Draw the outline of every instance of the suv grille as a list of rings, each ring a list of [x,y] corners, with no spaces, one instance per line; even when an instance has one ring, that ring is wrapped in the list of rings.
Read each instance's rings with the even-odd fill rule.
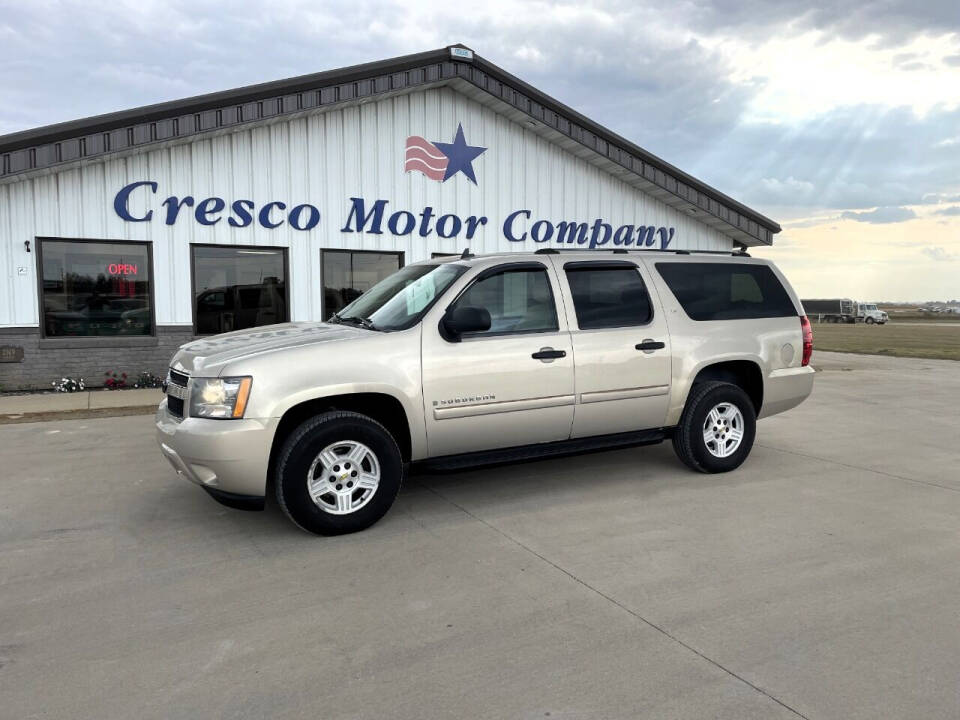
[[[184,418],[185,401],[189,376],[171,369],[168,372],[167,395],[167,407],[169,412],[176,417],[180,418]]]

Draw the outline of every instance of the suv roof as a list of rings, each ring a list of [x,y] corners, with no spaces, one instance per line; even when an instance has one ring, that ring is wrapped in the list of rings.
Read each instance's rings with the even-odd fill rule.
[[[716,259],[729,258],[752,258],[746,251],[691,250],[683,249],[671,250],[638,248],[630,249],[618,248],[585,250],[577,248],[566,249],[544,248],[534,251],[522,251],[479,254],[475,255],[467,248],[459,255],[453,254],[435,257],[421,262],[448,262],[482,260],[487,260],[499,258],[512,258],[533,257],[545,255],[562,255],[579,259],[638,254],[662,257],[680,258],[706,255]]]

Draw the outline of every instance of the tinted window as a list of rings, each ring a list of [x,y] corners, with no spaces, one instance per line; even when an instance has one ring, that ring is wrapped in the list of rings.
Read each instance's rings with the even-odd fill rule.
[[[283,248],[249,248],[226,246],[206,246],[194,245],[192,251],[196,334],[213,334],[288,321],[287,300],[285,285],[286,255]]]
[[[324,320],[340,311],[378,283],[399,270],[402,264],[402,253],[389,253],[322,250],[322,267],[324,294]]]
[[[149,335],[153,332],[151,306],[151,271],[147,244],[133,243],[92,242],[41,240],[42,308],[45,335],[49,337],[120,335]]]
[[[567,267],[566,273],[574,303],[579,328],[584,329],[625,327],[647,324],[652,316],[650,301],[641,277],[635,267],[586,267]]]
[[[555,303],[546,270],[532,269],[504,270],[475,282],[457,301],[457,307],[473,306],[486,309],[491,315],[491,330],[475,335],[556,331],[558,327]]]
[[[697,321],[736,319],[746,319],[797,316],[797,311],[780,281],[769,267],[764,265],[725,263],[675,263],[663,262],[656,264],[657,269],[690,318]]]

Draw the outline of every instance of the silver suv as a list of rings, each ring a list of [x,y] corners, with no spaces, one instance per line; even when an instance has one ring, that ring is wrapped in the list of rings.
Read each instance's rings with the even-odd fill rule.
[[[802,402],[813,389],[812,334],[795,293],[772,263],[742,254],[634,251],[548,251],[448,258],[411,264],[378,284],[326,322],[293,322],[203,338],[182,346],[173,358],[156,422],[160,447],[177,472],[232,508],[262,509],[269,487],[288,518],[305,530],[326,535],[354,532],[372,525],[390,509],[410,465],[449,469],[671,440],[679,458],[695,471],[714,473],[734,470],[747,458],[755,438],[755,419],[786,411]]]

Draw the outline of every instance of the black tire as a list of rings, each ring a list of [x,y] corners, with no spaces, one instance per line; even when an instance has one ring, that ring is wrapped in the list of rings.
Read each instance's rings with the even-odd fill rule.
[[[869,317],[865,319],[865,323],[868,324],[874,324],[875,322],[875,320],[871,317]]]
[[[753,403],[745,391],[737,385],[715,381],[694,384],[692,388],[679,424],[675,430],[672,439],[674,450],[681,461],[695,471],[706,473],[717,473],[728,472],[740,466],[750,453],[755,438],[756,426],[756,413]],[[703,428],[708,415],[713,408],[724,403],[734,405],[741,413],[743,420],[743,435],[739,447],[727,457],[718,457],[711,453],[704,439]]]
[[[279,505],[290,520],[307,532],[329,536],[356,532],[367,528],[379,520],[391,507],[402,484],[404,467],[400,451],[395,440],[383,426],[374,420],[358,413],[345,411],[331,411],[307,420],[291,433],[282,447],[277,464],[276,481],[276,495]],[[308,490],[307,477],[313,462],[324,449],[340,441],[352,441],[362,443],[375,454],[380,470],[379,483],[369,500],[356,511],[339,515],[323,510],[312,498]]]

